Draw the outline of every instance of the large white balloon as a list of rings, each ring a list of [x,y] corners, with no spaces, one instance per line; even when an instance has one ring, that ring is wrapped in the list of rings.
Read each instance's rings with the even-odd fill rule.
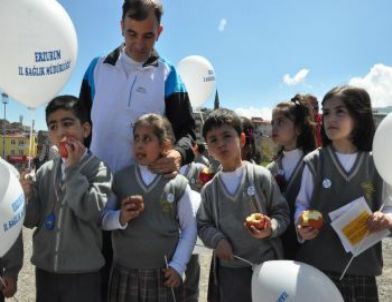
[[[11,247],[16,240],[21,230],[25,214],[25,201],[23,191],[19,181],[11,170],[9,166],[2,161],[0,161],[0,232],[0,257],[2,257]]]
[[[383,180],[390,185],[392,185],[392,159],[391,155],[392,147],[392,139],[391,141],[392,133],[392,113],[389,113],[381,122],[377,128],[376,131],[373,142],[373,155],[376,168]]]
[[[285,260],[276,260],[274,261],[268,261],[255,267],[252,279],[252,301],[255,302],[320,302],[342,302],[344,301],[339,291],[332,281],[323,273],[312,266],[300,262]]]
[[[212,96],[216,89],[215,71],[212,65],[205,57],[194,55],[183,58],[177,65],[177,69],[187,89],[191,104],[193,108],[199,108]]]
[[[75,29],[71,20],[61,5],[55,0],[0,0],[0,35],[1,39],[0,50],[0,88],[14,99],[28,107],[35,108],[49,101],[61,90],[67,81],[76,63],[77,49],[77,39]]]

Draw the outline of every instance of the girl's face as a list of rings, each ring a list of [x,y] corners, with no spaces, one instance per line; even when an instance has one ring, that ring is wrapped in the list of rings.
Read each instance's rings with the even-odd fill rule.
[[[347,108],[342,101],[338,98],[332,98],[323,103],[323,115],[324,127],[327,137],[334,143],[344,142],[346,141],[351,143],[351,134],[353,131],[355,126],[355,122],[349,113]]]
[[[274,110],[273,112],[271,124],[272,126],[272,138],[274,142],[278,145],[282,146],[286,150],[292,150],[296,148],[297,138],[300,133],[298,129],[295,125],[293,121],[286,116],[282,110]]]
[[[154,133],[152,128],[148,126],[140,125],[134,129],[134,138],[133,149],[135,158],[137,162],[141,165],[148,165],[157,160],[161,155],[163,151],[163,147],[159,141],[158,137]]]

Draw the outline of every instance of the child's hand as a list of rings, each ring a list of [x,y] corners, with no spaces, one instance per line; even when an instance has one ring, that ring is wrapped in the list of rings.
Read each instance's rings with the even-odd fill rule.
[[[165,280],[164,285],[167,287],[176,287],[180,286],[181,282],[181,278],[180,276],[173,268],[169,267],[163,269]]]
[[[122,226],[129,222],[130,220],[134,219],[140,215],[140,214],[144,209],[143,199],[140,203],[140,200],[141,196],[129,196],[125,198],[124,198],[121,203],[120,216],[120,222]]]
[[[24,172],[23,170],[20,176],[20,180],[19,180],[23,190],[24,194],[27,200],[31,195],[32,191],[33,181],[32,177],[30,175],[28,170],[25,170]]]
[[[223,239],[221,240],[220,240],[215,250],[216,255],[219,259],[229,261],[234,259],[233,251],[231,246],[229,242],[227,240]]]
[[[297,230],[301,237],[305,240],[311,240],[317,237],[319,230],[318,229],[307,226],[303,226],[299,224],[298,226],[297,224]]]
[[[248,226],[245,221],[244,224],[244,225],[251,235],[253,237],[257,239],[263,239],[271,236],[272,232],[271,224],[271,220],[268,216],[264,215],[263,214],[264,223],[263,221],[264,226],[263,229],[259,229],[252,225]]]
[[[80,160],[84,154],[86,150],[86,147],[79,141],[72,137],[68,137],[67,140],[65,147],[67,150],[68,156],[65,160],[65,163],[66,167],[71,167],[76,165]]]
[[[392,218],[390,214],[386,214],[378,211],[372,214],[369,218],[367,223],[370,232],[375,232],[386,229],[392,227]]]
[[[3,293],[4,297],[9,298],[13,296],[16,292],[17,288],[17,284],[15,279],[10,277],[3,277],[3,279],[5,287],[2,288],[1,291]]]

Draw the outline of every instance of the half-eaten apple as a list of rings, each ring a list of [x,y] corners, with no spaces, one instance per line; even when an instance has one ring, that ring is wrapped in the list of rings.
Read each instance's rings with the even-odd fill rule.
[[[302,226],[311,227],[317,229],[321,229],[324,223],[324,221],[322,213],[316,210],[307,210],[303,211],[300,217],[300,223]]]

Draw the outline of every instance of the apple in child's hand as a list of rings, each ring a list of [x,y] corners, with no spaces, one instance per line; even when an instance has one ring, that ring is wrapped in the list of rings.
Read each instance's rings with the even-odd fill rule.
[[[65,141],[61,141],[58,146],[60,156],[63,158],[68,158],[68,150],[66,148],[67,142]]]
[[[303,211],[300,217],[300,222],[301,226],[307,227],[311,227],[317,229],[321,229],[324,223],[324,221],[322,213],[316,210],[306,210],[304,211]]]
[[[132,203],[136,206],[135,209],[132,210],[137,211],[143,211],[144,209],[144,201],[143,196],[139,195],[131,195],[133,196],[129,196],[129,200],[131,204]]]
[[[200,171],[199,176],[199,180],[204,184],[211,180],[213,177],[214,176],[214,172],[209,168],[204,168]]]
[[[251,230],[252,230],[251,226],[259,230],[263,230],[265,228],[266,220],[264,215],[260,213],[252,213],[252,214],[247,217],[246,216],[245,222],[246,226]]]

